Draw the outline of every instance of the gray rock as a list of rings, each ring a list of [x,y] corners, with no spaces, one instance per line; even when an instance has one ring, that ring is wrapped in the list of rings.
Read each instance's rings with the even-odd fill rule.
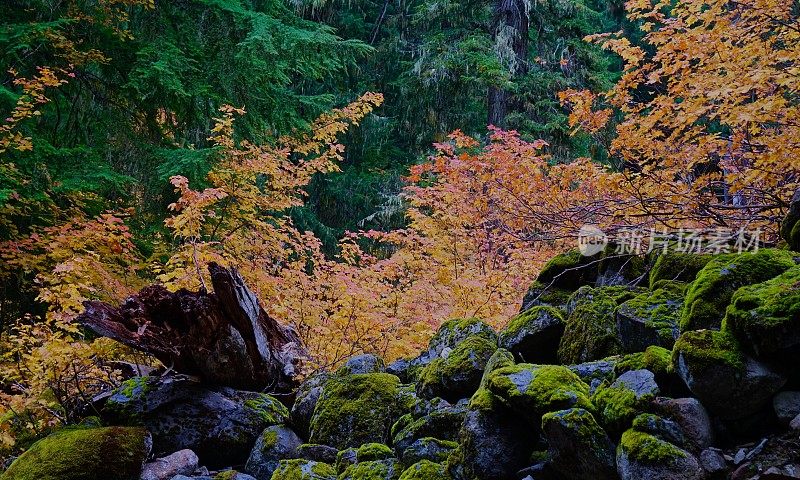
[[[297,458],[301,458],[334,465],[337,458],[338,450],[332,447],[326,445],[312,444],[302,444],[297,449]]]
[[[695,456],[686,451],[674,446],[676,454],[670,458],[655,459],[637,458],[635,453],[626,448],[624,438],[617,449],[617,471],[621,480],[701,480],[705,478],[706,474]]]
[[[764,364],[746,355],[742,355],[743,361],[742,367],[737,367],[724,362],[707,362],[690,356],[679,350],[677,354],[677,371],[689,389],[709,411],[726,420],[733,420],[743,418],[759,411],[786,382],[786,376],[771,370]]]
[[[790,423],[790,428],[793,430],[800,430],[800,415],[799,413]]]
[[[800,392],[796,391],[785,391],[783,392],[779,392],[773,399],[773,406],[778,419],[785,425],[789,425],[794,418],[800,415]]]
[[[432,411],[428,414],[412,420],[393,434],[393,444],[397,451],[401,454],[415,442],[420,439],[428,437],[434,437],[440,440],[456,441],[466,414],[466,407],[447,405]]]
[[[615,365],[616,365],[620,357],[611,357],[606,359],[588,362],[569,366],[569,369],[579,376],[584,383],[591,384],[592,381],[597,380],[604,381],[606,380],[611,381],[613,378]]]
[[[724,474],[727,470],[727,464],[723,454],[719,449],[711,448],[707,448],[700,453],[698,457],[700,464],[704,471],[714,478]]]
[[[655,380],[654,374],[648,370],[643,369],[641,370],[634,370],[626,372],[619,376],[611,385],[612,388],[625,388],[634,392],[637,399],[650,395],[657,395],[659,392],[659,388]]]
[[[337,374],[354,374],[377,373],[382,373],[386,370],[384,362],[379,356],[372,354],[363,354],[349,358],[344,365],[337,370]]]
[[[302,437],[308,438],[311,420],[318,400],[323,391],[323,387],[330,377],[325,373],[317,373],[305,380],[302,385],[298,388],[295,401],[291,409],[290,416],[290,423],[293,429]]]
[[[450,471],[456,480],[477,479],[514,479],[516,472],[529,465],[529,456],[533,448],[535,440],[528,425],[512,413],[497,409],[474,408],[467,412],[459,437],[459,449],[456,456],[461,460],[452,465]]]
[[[167,456],[156,459],[144,465],[142,471],[140,478],[142,480],[168,480],[177,475],[187,475],[192,473],[197,469],[199,461],[198,457],[192,450],[184,449]]]
[[[500,333],[499,342],[500,347],[511,351],[518,360],[530,363],[556,363],[558,346],[565,327],[565,322],[561,311],[552,307],[538,306],[520,314],[511,320],[506,328]]]
[[[296,458],[298,448],[303,442],[301,438],[297,436],[295,432],[284,426],[271,426],[266,429],[257,440],[246,462],[245,471],[260,480],[270,480],[280,461],[280,460]]]
[[[147,428],[153,435],[154,451],[171,452],[189,448],[196,453],[202,463],[212,468],[217,468],[244,463],[248,453],[258,437],[268,426],[284,423],[288,416],[288,410],[275,398],[263,393],[240,391],[228,388],[206,386],[188,377],[176,375],[171,377],[137,377],[123,383],[107,401],[101,413],[107,423],[140,426]]]
[[[675,422],[671,420],[662,418],[656,415],[650,414],[641,414],[634,419],[633,423],[633,427],[636,431],[647,433],[669,443],[685,448],[687,442],[684,434],[680,426]]]
[[[613,444],[606,433],[598,424],[591,413],[583,409],[574,408],[547,414],[542,418],[542,430],[549,446],[550,465],[553,469],[570,479],[579,480],[612,480],[616,478],[615,463],[615,450]]]
[[[402,451],[401,461],[408,467],[422,460],[428,460],[435,463],[441,463],[447,460],[448,456],[459,446],[456,442],[429,437],[425,437],[416,440],[410,445]]]
[[[684,434],[690,449],[698,451],[713,445],[714,441],[714,430],[709,416],[706,410],[698,400],[693,398],[681,398],[677,399],[657,398],[654,403],[659,412],[675,421],[680,427]]]
[[[351,465],[355,464],[357,461],[357,448],[348,448],[338,452],[335,465],[335,469],[339,474],[343,473],[345,469]]]

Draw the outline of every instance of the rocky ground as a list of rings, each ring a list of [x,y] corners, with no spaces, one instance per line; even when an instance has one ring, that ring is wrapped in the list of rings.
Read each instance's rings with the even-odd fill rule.
[[[778,249],[763,249],[755,253],[706,256],[672,253],[644,258],[605,254],[585,258],[575,251],[556,257],[545,267],[526,296],[522,311],[499,333],[477,319],[455,319],[444,324],[421,355],[387,365],[373,354],[354,357],[336,371],[319,373],[308,378],[291,398],[206,385],[190,377],[177,375],[133,377],[102,401],[101,415],[39,441],[8,468],[1,480],[34,479],[262,480],[518,480],[781,479],[800,478],[800,254]]]

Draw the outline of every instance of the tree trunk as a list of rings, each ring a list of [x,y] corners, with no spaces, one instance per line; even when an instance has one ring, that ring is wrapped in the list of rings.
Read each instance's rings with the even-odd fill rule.
[[[528,39],[529,18],[525,0],[496,0],[492,30],[492,34],[495,44],[495,51],[502,61],[506,65],[513,80],[527,71]],[[488,123],[498,127],[505,127],[507,113],[514,110],[513,97],[509,92],[499,87],[491,86],[488,93]]]
[[[289,392],[296,384],[295,378],[306,353],[296,332],[291,327],[283,326],[269,316],[235,269],[228,269],[212,263],[209,267],[214,293],[181,291],[170,292],[160,285],[149,286],[127,300],[118,308],[102,302],[94,301],[85,303],[86,310],[76,320],[98,334],[111,338],[138,350],[151,354],[167,366],[178,372],[197,376],[207,382],[241,389],[266,390],[275,393]]]

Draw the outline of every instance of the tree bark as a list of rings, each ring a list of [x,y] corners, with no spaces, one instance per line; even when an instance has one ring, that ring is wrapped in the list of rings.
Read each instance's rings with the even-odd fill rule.
[[[228,269],[212,263],[209,267],[214,293],[180,291],[170,292],[160,285],[149,286],[127,300],[118,308],[99,301],[85,302],[86,311],[76,320],[97,333],[154,356],[167,366],[180,373],[198,376],[205,382],[242,389],[267,390],[273,393],[289,393],[296,385],[295,379],[306,353],[296,332],[290,327],[282,325],[269,316],[235,269]]]
[[[529,19],[525,0],[496,0],[494,12],[492,31],[496,52],[506,64],[512,79],[524,74],[527,70],[528,40]],[[498,127],[505,127],[508,113],[514,110],[513,97],[507,90],[496,86],[491,86],[488,93],[488,123]]]

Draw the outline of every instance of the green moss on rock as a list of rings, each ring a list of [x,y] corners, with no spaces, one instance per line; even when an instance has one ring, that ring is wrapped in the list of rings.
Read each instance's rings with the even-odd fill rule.
[[[614,374],[618,376],[625,372],[629,371],[645,369],[654,373],[657,377],[661,375],[670,374],[673,370],[671,356],[672,352],[662,347],[654,346],[650,346],[645,351],[627,355],[622,358],[614,367]]]
[[[678,324],[683,304],[683,294],[663,289],[659,289],[651,292],[646,292],[636,296],[622,303],[616,310],[616,319],[622,345],[625,350],[629,352],[641,351],[650,345],[654,345],[671,348],[679,334]]]
[[[636,394],[631,390],[620,386],[613,387],[609,385],[603,385],[596,390],[591,399],[597,410],[598,418],[608,431],[617,435],[628,427],[632,421],[642,410],[643,406],[653,397],[647,398],[637,398]]]
[[[379,443],[368,443],[360,446],[357,450],[356,457],[356,461],[360,462],[389,459],[394,457],[394,453],[391,448],[386,445]]]
[[[404,469],[399,461],[395,459],[389,459],[385,460],[381,460],[362,462],[357,463],[346,468],[344,472],[339,476],[339,480],[398,480]]]
[[[433,361],[422,370],[417,387],[417,394],[426,398],[440,397],[452,402],[470,396],[478,388],[485,368],[490,358],[497,348],[496,342],[479,335],[473,335],[460,342],[447,356],[438,358]]]
[[[688,363],[704,368],[712,367],[722,364],[726,365],[736,370],[743,368],[744,364],[744,359],[740,351],[739,344],[733,336],[726,332],[710,330],[699,330],[683,333],[676,343],[672,353],[673,368],[677,368],[678,357],[683,355]]]
[[[477,318],[459,318],[449,320],[442,324],[429,342],[429,346],[428,351],[437,357],[446,348],[454,349],[460,343],[469,337],[476,336],[481,337],[493,343],[497,344],[497,334],[488,324]]]
[[[671,281],[690,282],[694,281],[698,272],[704,268],[713,257],[710,255],[702,255],[677,252],[672,250],[668,250],[658,256],[649,274],[649,287],[654,290],[658,288],[656,284],[662,281]]]
[[[763,283],[743,287],[736,291],[726,312],[723,329],[732,332],[742,345],[760,355],[777,353],[800,344],[800,267],[794,267],[775,278]]]
[[[260,394],[257,398],[246,400],[244,403],[245,407],[250,410],[262,419],[266,424],[273,425],[277,425],[285,423],[289,417],[289,411],[286,406],[281,403],[278,399],[267,394]]]
[[[592,263],[599,255],[589,257],[582,255],[579,250],[575,249],[568,252],[560,254],[552,258],[541,270],[537,277],[537,281],[542,284],[557,288],[563,288],[574,291],[578,287],[592,283],[596,280],[598,273],[598,269],[597,265]]]
[[[105,480],[111,478],[118,480],[138,480],[143,464],[150,452],[151,442],[148,432],[144,428],[121,427],[105,427],[103,428],[86,428],[64,429],[37,442],[19,457],[0,478],[4,480]]]
[[[370,374],[357,374],[331,379],[326,385],[312,416],[310,442],[329,445],[341,450],[350,447],[355,447],[372,442],[384,442],[389,437],[390,429],[401,413],[399,393],[400,381],[396,376],[384,373],[372,373]]]
[[[628,458],[638,462],[655,464],[658,463],[670,463],[679,458],[683,458],[687,455],[685,451],[675,446],[652,435],[631,429],[623,433],[618,448],[625,452]]]
[[[622,353],[622,348],[618,338],[617,326],[614,314],[619,302],[626,300],[630,294],[630,289],[619,290],[619,287],[606,287],[588,290],[584,287],[576,293],[570,301],[574,306],[566,322],[565,330],[559,344],[558,353],[558,358],[561,364],[577,364],[600,359]]]
[[[762,249],[756,252],[721,255],[715,257],[699,272],[687,291],[684,307],[681,317],[680,325],[681,331],[699,330],[720,327],[726,309],[735,291],[742,287],[768,281],[796,265],[792,252],[774,249]]]
[[[444,465],[426,460],[422,460],[412,465],[402,473],[399,480],[449,480],[452,478],[448,473]]]
[[[542,415],[548,412],[575,407],[593,410],[593,406],[589,400],[589,386],[582,382],[578,376],[566,367],[552,365],[540,366],[529,364],[520,364],[498,369],[489,376],[488,389],[492,395],[524,417],[538,425]],[[494,401],[490,397],[479,401],[489,404]],[[474,396],[470,405],[479,403]]]
[[[293,459],[289,460],[280,460],[278,467],[272,475],[271,480],[336,480],[336,472],[333,467],[325,463],[301,459]]]
[[[524,311],[536,306],[547,306],[560,307],[566,304],[573,291],[561,288],[549,287],[546,284],[536,281],[531,284],[524,297],[522,309]]]

